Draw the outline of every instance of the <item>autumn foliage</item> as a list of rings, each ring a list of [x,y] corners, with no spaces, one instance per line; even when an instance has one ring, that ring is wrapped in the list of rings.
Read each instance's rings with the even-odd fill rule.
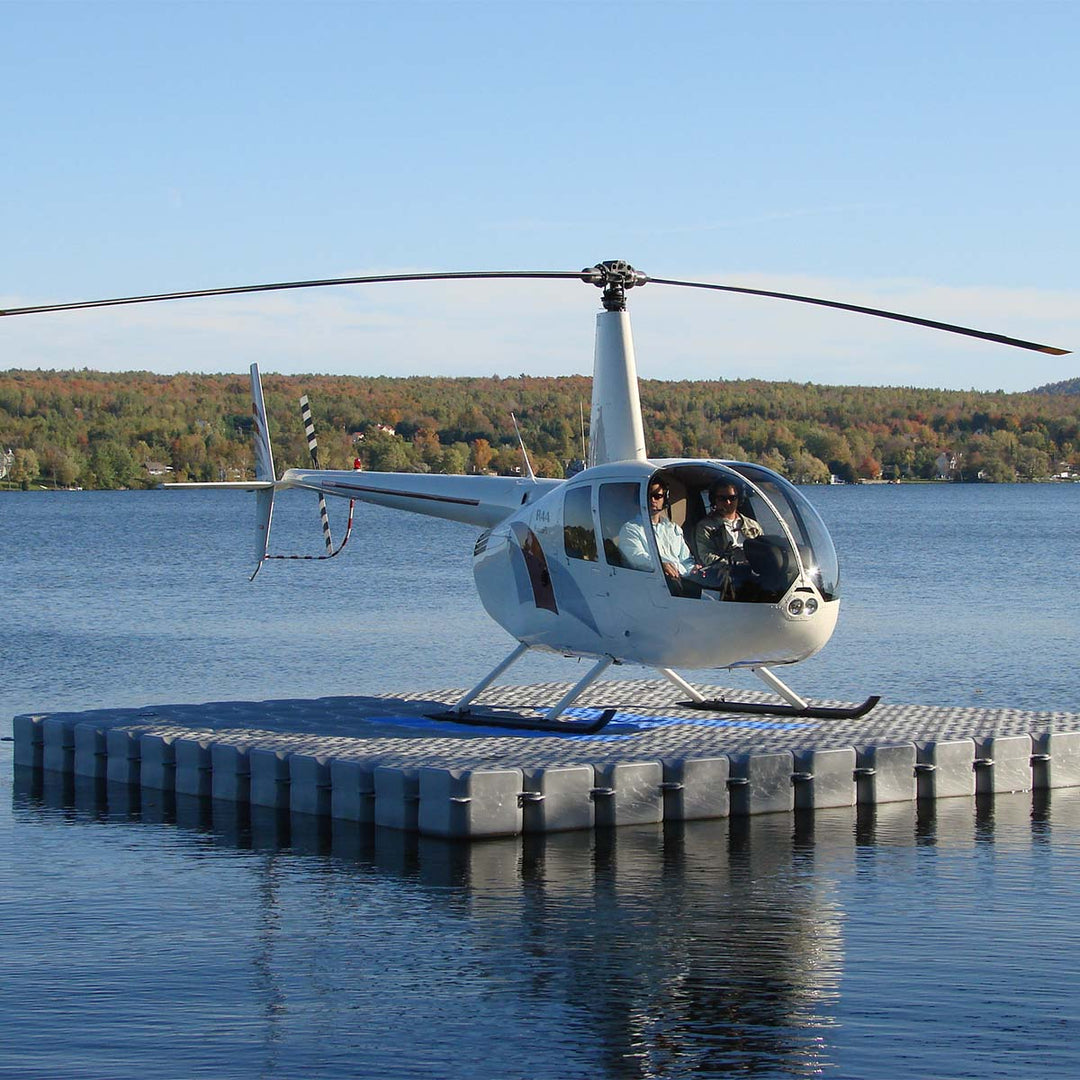
[[[647,442],[653,457],[707,456],[760,462],[802,483],[827,481],[831,473],[846,480],[900,477],[1007,480],[1037,478],[1080,465],[1080,396],[1074,393],[978,393],[905,388],[858,388],[744,380],[697,382],[642,382],[641,394]],[[358,456],[366,468],[384,471],[513,472],[522,466],[511,414],[515,414],[537,475],[562,476],[569,462],[582,457],[581,413],[587,425],[590,378],[466,378],[287,376],[262,376],[277,469],[310,464],[297,401],[303,392],[310,396],[324,467],[349,468]],[[48,485],[105,488],[147,486],[169,479],[218,480],[252,476],[251,411],[247,376],[14,370],[0,373],[0,451],[19,451],[19,479]]]

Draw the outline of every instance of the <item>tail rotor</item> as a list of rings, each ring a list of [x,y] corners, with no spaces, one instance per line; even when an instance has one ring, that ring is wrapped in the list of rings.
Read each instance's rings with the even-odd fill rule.
[[[313,469],[320,469],[317,441],[308,397],[305,393],[300,399],[301,412]],[[320,518],[325,545],[329,558],[334,552],[326,500],[324,496],[320,491],[318,498]],[[350,505],[350,527],[352,519],[352,509]]]
[[[260,500],[259,517],[260,539],[262,546],[258,552],[259,563],[251,579],[257,574],[263,562],[270,560],[322,561],[336,557],[343,549],[349,540],[353,527],[355,500],[350,499],[347,522],[344,537],[336,549],[333,544],[327,506],[324,494],[320,491],[318,495],[319,512],[326,553],[318,555],[282,554],[267,554],[266,544],[269,534],[269,521],[272,508],[273,488],[258,493],[261,499],[267,500],[264,520],[264,503]],[[264,465],[269,468],[269,477],[273,480],[273,467],[268,437],[263,438],[260,433],[266,433],[266,419],[258,373],[257,365],[252,365],[252,384],[255,415],[256,469],[257,477],[262,478],[259,471]],[[319,452],[309,400],[306,394],[300,398],[301,413],[313,470],[320,470]]]

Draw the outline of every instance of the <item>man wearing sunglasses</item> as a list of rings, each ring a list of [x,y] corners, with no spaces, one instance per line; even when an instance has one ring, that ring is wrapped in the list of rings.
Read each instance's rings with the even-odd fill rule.
[[[696,526],[694,538],[699,561],[707,572],[728,569],[747,562],[743,548],[746,540],[760,537],[764,531],[756,520],[739,512],[739,489],[732,481],[721,480],[714,483],[709,490],[710,511]]]
[[[654,532],[664,574],[670,589],[682,595],[682,577],[697,569],[681,530],[666,514],[670,496],[667,486],[662,480],[654,478],[649,481],[647,492],[650,520]],[[627,565],[635,569],[652,570],[653,562],[642,523],[630,520],[619,532],[619,551]]]

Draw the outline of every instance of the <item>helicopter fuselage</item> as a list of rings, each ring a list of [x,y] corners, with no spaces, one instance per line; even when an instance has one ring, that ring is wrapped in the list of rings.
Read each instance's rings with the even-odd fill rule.
[[[760,466],[698,461],[633,461],[596,466],[532,500],[478,538],[474,555],[474,575],[481,601],[491,617],[522,643],[569,655],[610,656],[620,661],[660,667],[702,668],[788,664],[807,658],[825,646],[836,624],[839,606],[835,555],[827,532],[805,497],[779,476]],[[642,528],[650,543],[651,565],[632,565],[618,547],[628,527],[643,527],[649,520],[645,495],[650,479],[661,475],[673,494],[665,515],[679,526],[693,555],[694,527],[707,513],[704,495],[716,480],[730,480],[742,494],[742,510],[761,524],[764,533],[749,561],[718,575],[694,570],[677,583],[664,574],[653,528]]]

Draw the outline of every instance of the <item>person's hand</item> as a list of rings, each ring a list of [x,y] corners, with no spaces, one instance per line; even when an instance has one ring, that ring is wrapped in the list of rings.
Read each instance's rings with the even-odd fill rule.
[[[678,568],[673,562],[663,562],[662,565],[663,570],[666,576],[673,579],[679,579],[680,575]]]

